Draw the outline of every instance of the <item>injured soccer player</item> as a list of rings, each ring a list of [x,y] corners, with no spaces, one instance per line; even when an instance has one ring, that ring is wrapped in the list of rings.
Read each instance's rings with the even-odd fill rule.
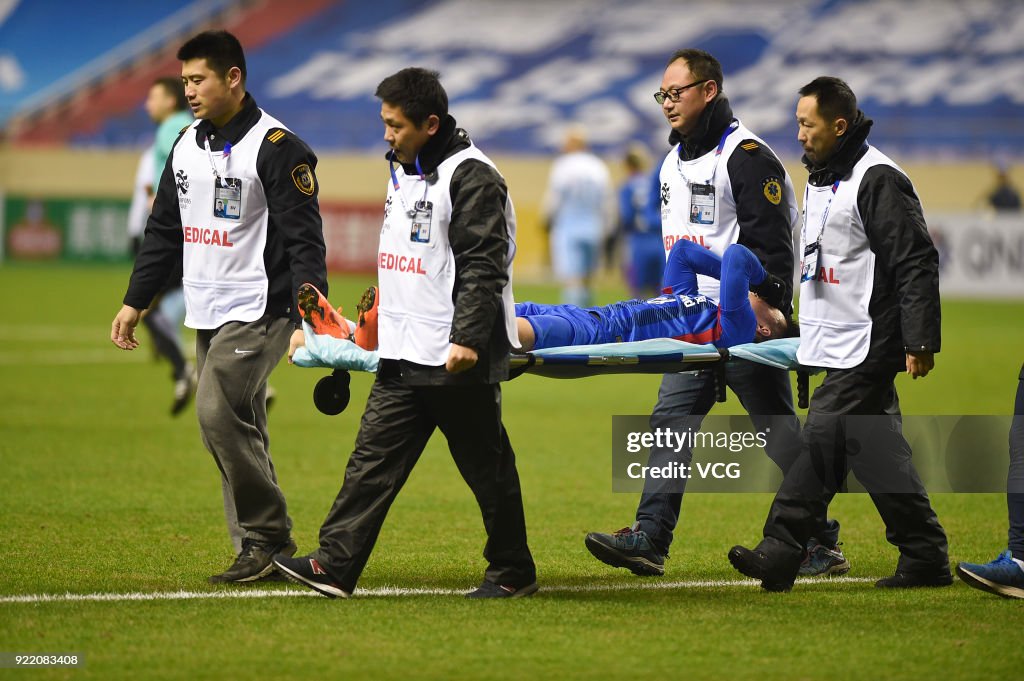
[[[797,335],[796,324],[781,311],[788,289],[782,281],[769,275],[752,252],[740,244],[729,245],[722,258],[693,242],[681,240],[675,243],[669,255],[663,279],[663,295],[649,299],[617,302],[607,306],[582,308],[571,305],[545,305],[528,302],[516,304],[517,325],[522,351],[556,347],[668,338],[723,348],[746,343]],[[698,292],[698,274],[720,281],[720,293],[717,301]]]
[[[730,245],[722,258],[689,240],[676,241],[667,260],[663,283],[664,294],[653,299],[624,301],[605,306],[585,308],[569,305],[547,305],[530,302],[515,304],[521,353],[543,348],[668,338],[723,348],[741,344],[798,335],[798,325],[781,311],[790,292],[784,282],[768,274],[752,251],[739,244]],[[289,349],[289,360],[300,366],[376,371],[376,313],[381,293],[371,286],[357,306],[358,322],[349,322],[311,284],[303,284],[298,295],[305,340]],[[698,293],[698,274],[719,280],[719,300]]]

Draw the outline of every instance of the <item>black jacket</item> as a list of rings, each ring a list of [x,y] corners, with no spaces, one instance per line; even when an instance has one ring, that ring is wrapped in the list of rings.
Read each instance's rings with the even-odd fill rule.
[[[310,148],[291,132],[275,136],[273,132],[263,140],[257,156],[257,172],[266,194],[269,219],[264,259],[269,285],[266,313],[273,316],[288,316],[298,328],[299,322],[296,294],[300,285],[309,281],[327,295],[325,248],[317,197],[319,186],[313,175],[317,160]],[[148,220],[144,237],[123,303],[144,310],[159,291],[173,268],[181,265],[183,249],[183,233],[176,186],[171,163],[173,151],[159,181],[152,213]],[[174,145],[193,143],[202,149],[208,137],[213,151],[222,151],[226,142],[236,144],[259,120],[262,115],[253,98],[247,93],[241,110],[220,130],[209,121],[203,119],[190,140],[181,135]],[[313,182],[312,195],[300,191],[291,173],[304,164],[308,165]]]
[[[508,378],[510,344],[506,335],[502,291],[508,280],[506,261],[510,246],[504,211],[508,195],[505,181],[493,167],[477,159],[468,159],[459,164],[450,183],[452,213],[448,229],[448,239],[455,260],[454,311],[450,342],[475,349],[480,357],[475,367],[459,374],[450,374],[445,368],[420,365],[404,360],[397,362],[383,360],[382,371],[386,374],[399,371],[407,384],[442,385],[477,383],[494,383]],[[419,153],[420,166],[428,181],[436,181],[438,166],[446,159],[471,146],[467,132],[457,128],[455,119],[448,115],[442,122],[439,130]],[[419,173],[413,164],[405,164],[404,169],[409,174]]]
[[[869,313],[873,321],[868,355],[857,370],[882,372],[904,370],[907,351],[939,352],[941,339],[940,328],[941,316],[939,291],[938,254],[928,233],[920,203],[907,176],[890,165],[875,165],[865,173],[857,193],[857,203],[871,250],[876,256]],[[826,186],[849,177],[854,166],[868,150],[866,141],[873,122],[860,111],[828,160],[822,166],[814,167],[805,156],[802,160],[810,173],[808,182],[813,186]]]
[[[786,200],[774,205],[767,197],[765,187],[772,179],[785,188],[785,171],[779,159],[764,144],[745,138],[729,157],[727,164],[740,232],[738,243],[748,248],[759,258],[766,270],[786,283],[788,292],[785,297],[790,303],[783,312],[791,314],[792,286],[795,264],[792,226]],[[685,161],[696,159],[717,148],[722,135],[734,118],[728,99],[720,94],[703,111],[694,131],[685,138],[673,131],[668,139],[671,144],[680,144],[679,151],[680,158]]]

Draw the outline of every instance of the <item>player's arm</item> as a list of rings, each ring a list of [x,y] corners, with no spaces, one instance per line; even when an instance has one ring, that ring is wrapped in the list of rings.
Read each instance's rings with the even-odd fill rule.
[[[552,165],[541,201],[541,213],[542,225],[546,233],[550,234],[553,228],[555,220],[562,197],[564,183],[561,177],[563,164],[561,158],[557,158]]]
[[[767,271],[785,283],[786,287],[784,314],[792,311],[792,282],[794,271],[794,255],[793,236],[785,169],[776,156],[762,144],[754,140],[743,140],[731,155],[728,164],[740,233],[738,242],[754,253]]]
[[[449,228],[449,241],[455,260],[456,278],[453,296],[455,307],[450,338],[454,351],[466,362],[487,347],[501,307],[501,291],[508,281],[506,263],[510,250],[509,236],[504,212],[507,200],[507,190],[504,180],[496,170],[482,161],[472,159],[461,163],[455,171],[451,183],[452,213]]]
[[[928,233],[921,205],[908,178],[898,170],[886,165],[877,165],[867,171],[859,189],[857,202],[871,250],[876,255],[876,265],[889,273],[894,284],[900,309],[902,338],[907,354],[907,370],[914,377],[926,375],[934,364],[933,354],[939,351],[941,342],[940,324],[941,320],[938,265],[938,254]]]
[[[680,239],[674,243],[667,260],[663,278],[663,289],[668,289],[674,293],[686,295],[696,295],[698,291],[697,274],[707,276],[720,280],[722,276],[722,259],[711,251],[688,240]]]
[[[722,260],[720,287],[720,307],[724,312],[740,309],[749,309],[750,305],[748,293],[751,286],[762,283],[767,278],[767,273],[756,256],[751,251],[741,244],[733,244],[728,247]]]
[[[326,265],[326,252],[318,200],[318,184],[315,174],[317,158],[306,144],[290,132],[275,128],[264,138],[257,160],[257,171],[265,191],[269,216],[276,229],[281,233],[292,280],[292,323],[300,329],[300,317],[298,312],[297,293],[303,283],[312,283],[326,296],[328,292]]]

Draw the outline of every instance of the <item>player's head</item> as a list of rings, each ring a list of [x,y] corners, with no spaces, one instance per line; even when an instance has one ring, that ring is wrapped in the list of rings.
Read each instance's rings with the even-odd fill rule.
[[[791,317],[787,317],[783,312],[752,293],[748,296],[757,322],[754,341],[759,342],[766,340],[798,336],[799,328],[797,324]]]
[[[823,76],[815,79],[799,90],[800,98],[797,103],[796,114],[798,126],[798,139],[808,160],[815,166],[822,166],[826,164],[857,114],[857,99],[847,83],[836,77]]]
[[[206,31],[195,36],[182,45],[177,54],[178,59],[182,61],[182,80],[188,102],[197,118],[208,119],[219,127],[228,121],[238,110],[245,93],[246,67],[243,49],[237,38],[226,31]]]
[[[715,57],[703,50],[689,48],[676,51],[668,62],[659,91],[655,97],[673,130],[684,136],[689,135],[696,127],[701,115],[707,106],[722,90],[723,77],[721,65]]]
[[[154,122],[159,124],[176,112],[188,109],[188,103],[185,97],[184,89],[181,78],[171,76],[156,79],[151,85],[145,103],[146,112]]]
[[[623,160],[625,167],[630,174],[642,172],[646,171],[650,163],[650,156],[646,147],[642,143],[636,142],[629,145]]]
[[[381,100],[381,116],[385,129],[384,137],[394,154],[395,159],[403,163],[413,163],[422,148],[440,128],[441,121],[448,115],[448,96],[439,81],[439,72],[410,66],[384,79],[377,87],[375,96]]]
[[[569,126],[565,131],[562,148],[563,153],[570,153],[584,151],[588,148],[588,136],[586,128],[580,124],[576,123]]]

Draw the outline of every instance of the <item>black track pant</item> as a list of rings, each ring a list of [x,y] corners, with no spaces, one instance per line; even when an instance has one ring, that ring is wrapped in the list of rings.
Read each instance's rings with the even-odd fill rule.
[[[313,555],[344,590],[353,591],[373,548],[390,507],[406,481],[434,430],[439,428],[446,437],[452,457],[479,504],[488,538],[483,554],[488,563],[485,576],[488,581],[519,588],[536,581],[535,566],[527,544],[523,505],[514,453],[501,420],[501,394],[499,385],[407,386],[400,377],[378,376],[367,401],[355,447],[346,469],[343,485],[320,531],[320,549]]]

